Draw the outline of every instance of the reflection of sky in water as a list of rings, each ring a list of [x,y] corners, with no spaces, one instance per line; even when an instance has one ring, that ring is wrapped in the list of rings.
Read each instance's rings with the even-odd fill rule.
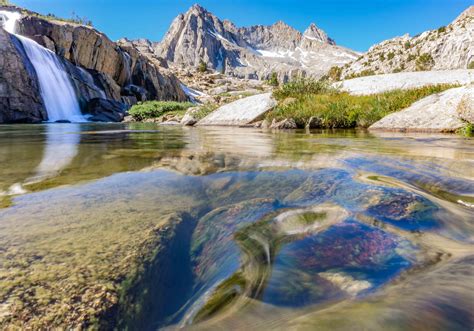
[[[26,184],[36,183],[55,176],[62,170],[69,165],[78,152],[78,145],[80,141],[80,124],[51,124],[46,126],[46,136],[45,147],[42,159],[40,163],[37,167],[34,175],[26,180]]]

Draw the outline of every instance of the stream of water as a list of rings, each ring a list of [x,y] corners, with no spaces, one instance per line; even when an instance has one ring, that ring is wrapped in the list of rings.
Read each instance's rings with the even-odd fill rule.
[[[359,329],[370,330],[471,330],[474,325],[473,303],[474,299],[474,140],[456,136],[383,133],[371,134],[363,131],[269,132],[251,129],[223,128],[171,128],[145,124],[104,124],[78,124],[0,126],[0,281],[0,322],[29,319],[40,323],[42,316],[52,316],[66,307],[82,307],[90,296],[124,285],[117,281],[135,270],[131,259],[140,254],[142,260],[153,257],[147,269],[139,269],[140,281],[129,285],[119,325],[151,330],[163,328],[278,330],[296,329],[345,330]],[[10,315],[15,298],[23,300],[22,315]],[[168,244],[154,239],[167,237],[169,229],[176,229]]]

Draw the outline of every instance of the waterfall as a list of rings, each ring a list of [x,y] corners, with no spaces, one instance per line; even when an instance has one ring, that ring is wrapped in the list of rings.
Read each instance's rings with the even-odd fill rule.
[[[39,81],[40,90],[48,115],[49,122],[54,122],[64,120],[72,122],[86,122],[86,118],[82,115],[76,94],[68,75],[61,61],[55,53],[49,50],[30,39],[14,33],[17,20],[22,16],[18,13],[14,12],[0,11],[1,23],[3,20],[3,26],[6,31],[15,35],[19,39],[23,46],[27,55],[35,70]]]

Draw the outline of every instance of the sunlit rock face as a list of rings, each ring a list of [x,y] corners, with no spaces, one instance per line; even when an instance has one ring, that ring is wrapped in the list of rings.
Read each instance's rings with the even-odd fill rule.
[[[47,20],[33,16],[26,16],[19,21],[18,33],[32,38],[42,45],[50,49],[74,64],[104,75],[96,78],[106,90],[107,95],[113,96],[117,91],[120,99],[120,89],[130,84],[142,87],[146,90],[148,99],[187,100],[186,96],[179,85],[178,81],[174,76],[160,72],[160,68],[140,54],[136,48],[132,47],[121,48],[104,34],[90,27],[76,24],[66,24],[52,20]]]
[[[474,5],[467,9],[449,25],[425,32],[413,37],[406,35],[387,40],[373,46],[359,58],[343,69],[343,77],[348,77],[367,71],[377,74],[423,70],[467,69],[474,59]]]
[[[280,21],[270,26],[257,26],[237,28],[232,22],[226,20],[222,21],[211,13],[198,5],[194,5],[187,12],[176,17],[162,41],[153,45],[155,55],[164,59],[171,66],[180,67],[184,66],[197,67],[202,60],[211,69],[238,77],[254,79],[267,79],[274,71],[283,82],[297,75],[304,75],[320,77],[333,65],[343,65],[357,59],[358,53],[339,46],[320,29],[313,24],[306,30],[304,34]],[[146,41],[140,43],[146,48]]]

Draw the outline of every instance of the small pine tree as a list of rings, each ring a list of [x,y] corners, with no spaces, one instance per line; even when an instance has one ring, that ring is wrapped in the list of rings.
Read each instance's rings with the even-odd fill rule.
[[[271,74],[269,79],[268,80],[268,84],[275,87],[279,86],[279,82],[277,73],[276,72],[272,72],[272,74]]]
[[[207,64],[202,60],[201,60],[198,66],[198,71],[202,73],[206,72],[207,70]]]

